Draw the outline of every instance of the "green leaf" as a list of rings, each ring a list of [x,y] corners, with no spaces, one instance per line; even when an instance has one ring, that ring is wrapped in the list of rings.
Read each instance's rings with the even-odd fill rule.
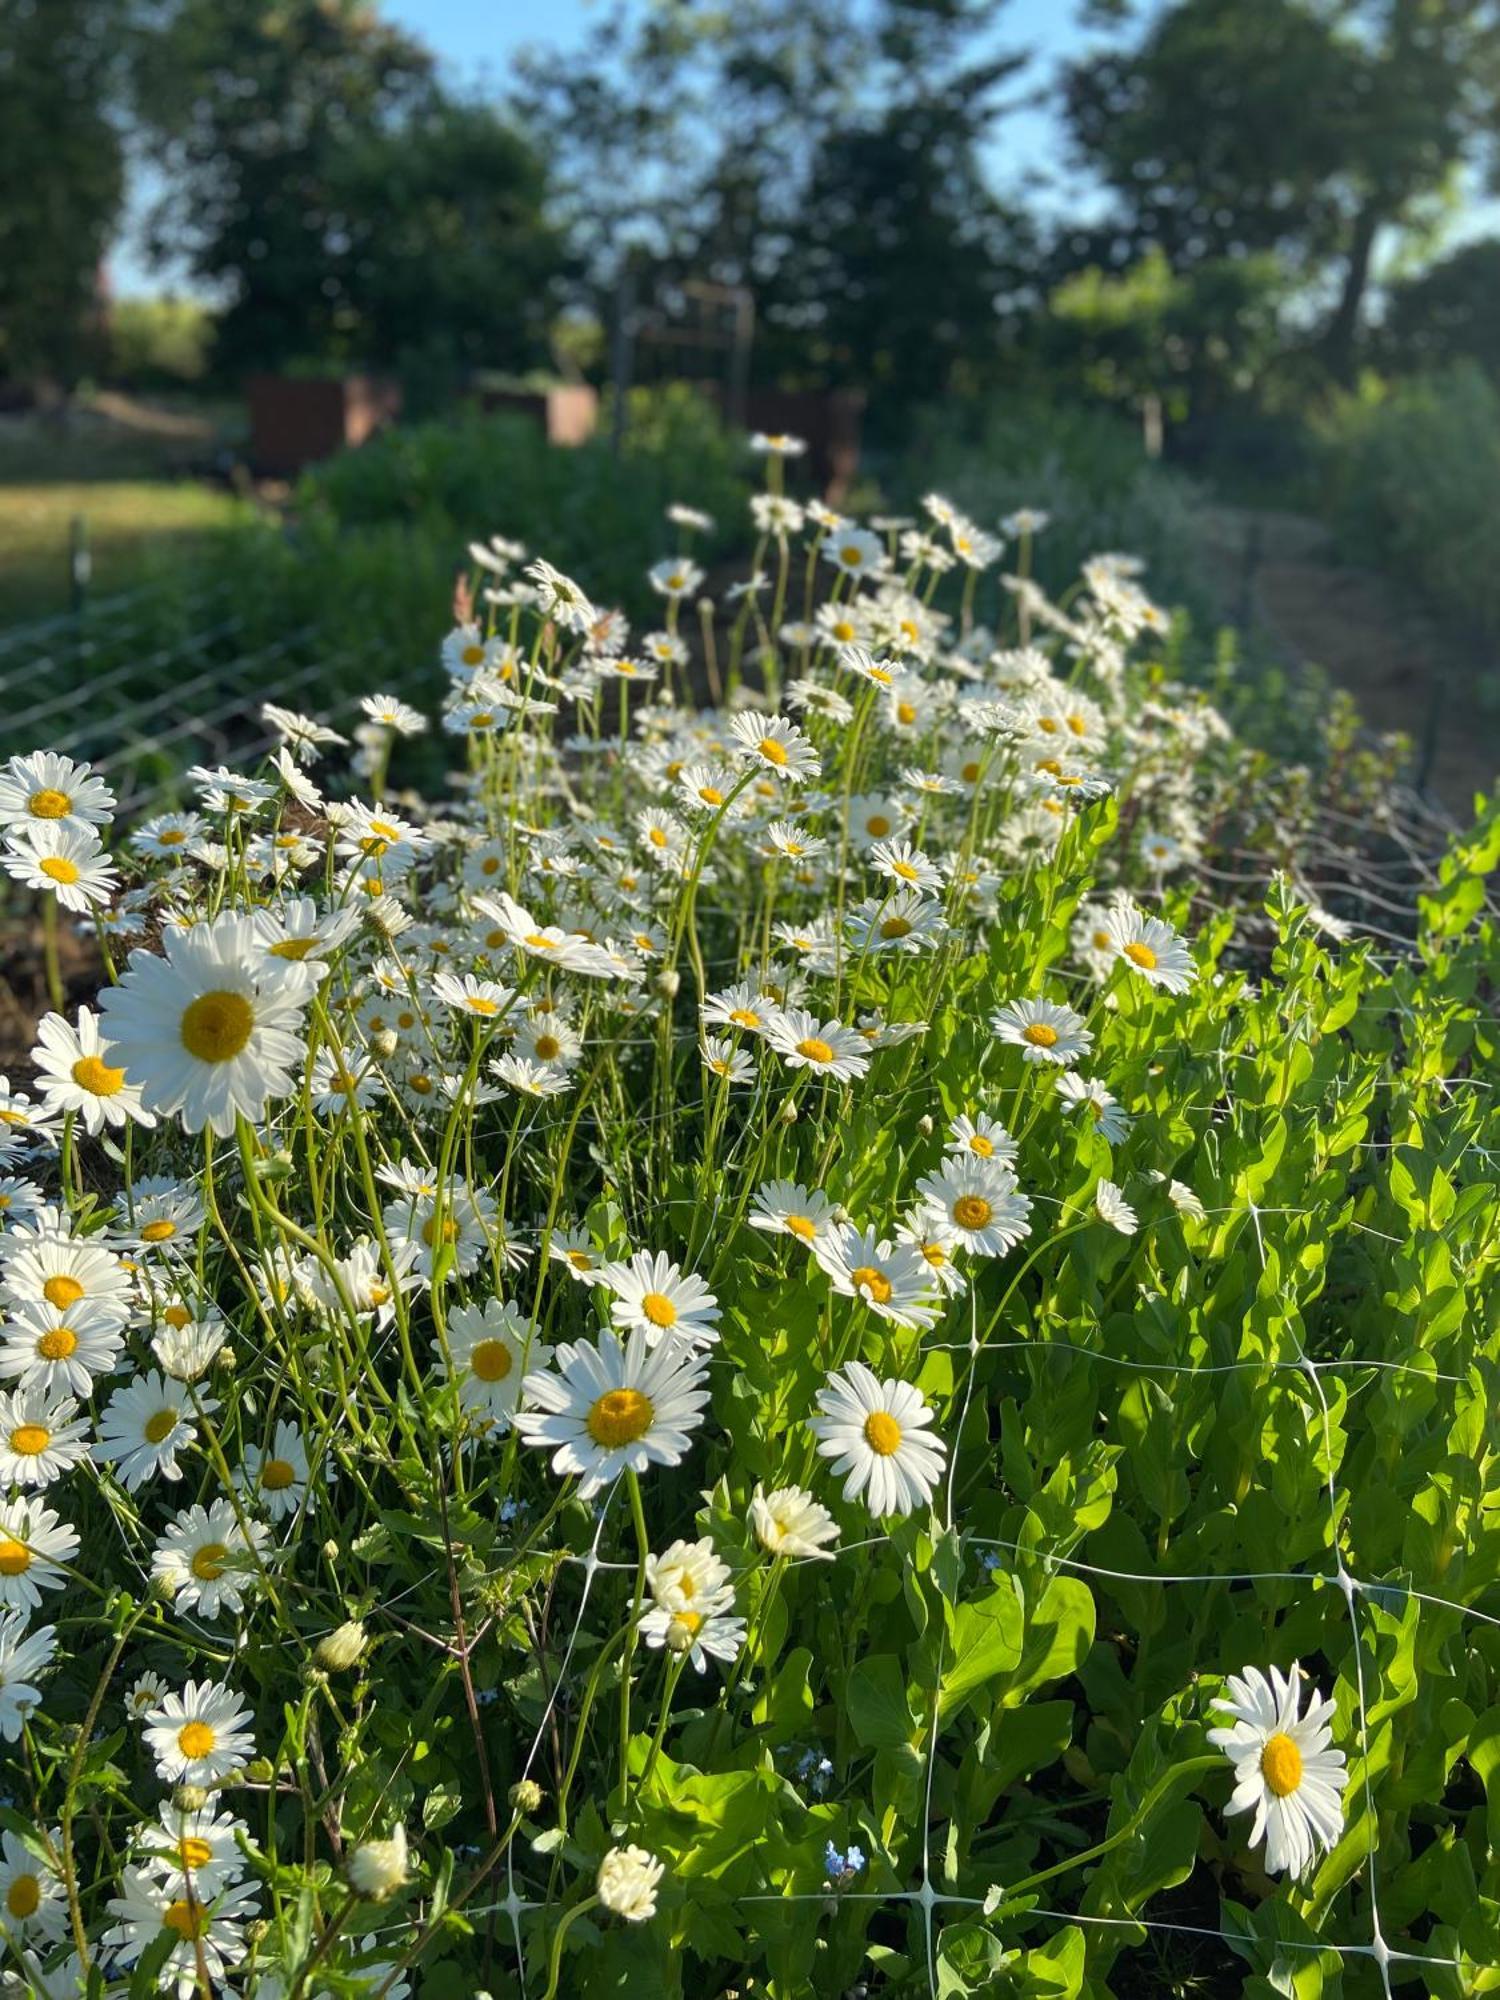
[[[845,1704],[851,1727],[864,1748],[892,1748],[909,1743],[917,1725],[908,1698],[905,1677],[898,1661],[888,1653],[862,1659],[850,1672],[845,1683]]]

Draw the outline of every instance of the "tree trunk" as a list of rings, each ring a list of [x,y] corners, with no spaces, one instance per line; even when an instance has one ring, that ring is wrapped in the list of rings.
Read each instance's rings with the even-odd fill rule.
[[[1335,379],[1346,384],[1353,376],[1363,299],[1368,288],[1374,244],[1383,217],[1379,203],[1370,197],[1356,216],[1341,295],[1325,335],[1324,348],[1326,362]]]

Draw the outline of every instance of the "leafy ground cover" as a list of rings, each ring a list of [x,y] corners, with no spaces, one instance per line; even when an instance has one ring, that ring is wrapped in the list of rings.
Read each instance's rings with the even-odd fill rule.
[[[1002,538],[933,495],[920,518],[865,527],[784,495],[785,441],[766,440],[749,565],[707,592],[692,508],[661,524],[644,627],[510,542],[473,543],[463,619],[442,637],[434,718],[374,685],[323,722],[273,704],[274,757],[192,773],[192,808],[118,826],[103,781],[38,749],[0,773],[6,873],[43,922],[97,934],[102,990],[78,1005],[58,959],[28,1083],[5,1086],[0,1391],[0,1730],[12,1755],[0,1888],[13,1967],[38,1992],[309,1994],[1013,1994],[1486,1992],[1500,1958],[1500,1478],[1495,1461],[1495,812],[1433,854],[1412,852],[1389,776],[1336,713],[1317,775],[1246,746],[1176,668],[1181,638],[1118,553],[1042,591],[1046,518],[1018,513]],[[1397,876],[1399,922],[1360,924],[1364,875]],[[1316,836],[1335,808],[1358,826],[1342,878]]]

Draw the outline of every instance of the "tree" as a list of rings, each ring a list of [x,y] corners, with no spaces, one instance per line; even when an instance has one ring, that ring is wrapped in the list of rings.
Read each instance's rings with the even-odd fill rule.
[[[184,251],[196,277],[224,298],[216,359],[227,370],[313,361],[381,365],[439,361],[447,370],[478,361],[523,368],[545,355],[545,326],[561,247],[543,216],[544,175],[536,154],[498,114],[480,105],[454,102],[439,86],[430,52],[355,0],[175,0],[142,81],[141,102],[169,188],[152,221],[152,238],[162,250]]]
[[[0,0],[0,375],[13,380],[47,379],[69,388],[88,363],[99,330],[98,287],[100,266],[122,206],[125,181],[121,117],[122,57],[131,17],[124,0]]]
[[[1178,0],[1148,24],[1135,44],[1070,67],[1066,87],[1067,115],[1080,156],[1114,191],[1117,255],[1125,263],[1157,244],[1178,275],[1208,261],[1270,252],[1280,259],[1311,301],[1325,298],[1320,344],[1327,368],[1341,378],[1352,370],[1381,231],[1413,225],[1474,150],[1494,93],[1498,26],[1493,0],[1210,0]]]
[[[1390,367],[1405,371],[1433,371],[1462,360],[1473,360],[1500,382],[1500,240],[1489,238],[1469,243],[1420,274],[1392,288],[1380,332],[1380,356]]]
[[[999,114],[995,96],[1023,61],[991,46],[1000,0],[745,0],[733,10],[662,0],[637,19],[619,7],[600,32],[590,58],[562,73],[536,62],[526,68],[527,105],[545,133],[596,298],[603,308],[627,245],[635,268],[660,293],[690,276],[748,288],[756,299],[756,374],[788,384],[880,385],[886,401],[939,394],[961,373],[993,363],[1006,299],[1016,286],[1024,225],[994,198],[980,165],[980,146]]]

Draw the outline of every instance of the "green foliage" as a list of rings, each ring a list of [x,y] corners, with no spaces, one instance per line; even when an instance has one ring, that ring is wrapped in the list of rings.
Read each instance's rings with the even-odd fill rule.
[[[1471,363],[1434,375],[1384,385],[1369,379],[1358,392],[1338,398],[1320,421],[1328,508],[1349,545],[1366,559],[1380,562],[1452,618],[1492,638],[1500,636],[1500,388]]]
[[[108,312],[108,350],[106,368],[112,378],[128,381],[132,386],[161,383],[184,384],[198,381],[205,373],[214,333],[213,318],[205,306],[194,300],[166,296],[147,298],[123,298],[112,303]]]
[[[114,115],[120,81],[121,37],[130,13],[127,0],[0,0],[0,303],[0,378],[29,381],[41,378],[71,387],[98,349],[96,290],[99,267],[122,206],[124,191],[123,143]]]
[[[686,390],[632,393],[621,454],[613,456],[606,410],[602,435],[572,450],[549,445],[538,424],[519,414],[462,417],[440,423],[394,428],[355,452],[347,453],[306,475],[297,498],[320,559],[339,559],[327,528],[405,538],[424,550],[440,551],[439,568],[466,542],[496,533],[551,551],[551,560],[592,575],[601,603],[625,603],[637,618],[651,617],[654,600],[642,583],[643,570],[675,545],[676,533],[664,519],[666,506],[676,500],[701,508],[725,524],[741,513],[746,489],[741,448],[729,440],[704,401]]]
[[[428,50],[353,0],[174,0],[141,67],[139,105],[168,184],[152,223],[157,242],[186,255],[195,277],[229,296],[219,322],[216,364],[228,374],[309,360],[404,368],[429,397],[477,362],[525,367],[540,358],[562,252],[542,214],[543,166],[513,126],[481,104],[453,100],[439,86]]]

